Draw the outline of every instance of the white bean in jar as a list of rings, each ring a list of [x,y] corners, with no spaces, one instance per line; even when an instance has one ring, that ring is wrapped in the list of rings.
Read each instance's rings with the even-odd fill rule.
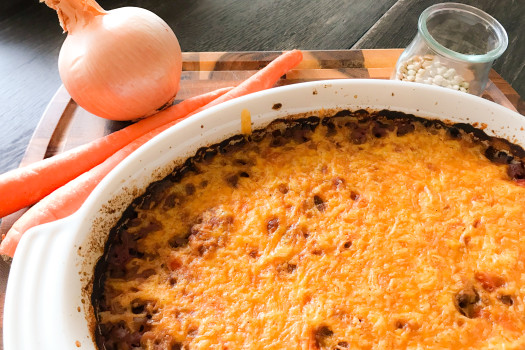
[[[429,55],[423,56],[413,56],[403,63],[402,63],[397,72],[397,79],[404,81],[406,81],[422,83],[444,87],[464,92],[469,92],[469,83],[453,68],[448,67],[442,64],[435,56]]]

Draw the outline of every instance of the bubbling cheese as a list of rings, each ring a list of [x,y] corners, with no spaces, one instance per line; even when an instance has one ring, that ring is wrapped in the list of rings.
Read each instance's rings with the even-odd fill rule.
[[[363,113],[339,113],[337,117],[318,120],[313,118],[264,134],[253,134],[234,146],[220,146],[200,152],[200,156],[162,181],[151,186],[147,194],[134,202],[127,217],[116,227],[106,255],[103,289],[95,311],[99,322],[98,343],[101,349],[277,349],[525,349],[525,245],[520,237],[525,227],[525,188],[509,177],[506,165],[486,159],[487,143],[474,141],[472,136],[442,124],[399,118],[389,119]]]

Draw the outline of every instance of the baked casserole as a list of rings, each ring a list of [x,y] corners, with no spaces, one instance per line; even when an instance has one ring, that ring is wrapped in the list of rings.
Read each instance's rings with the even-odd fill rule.
[[[266,129],[234,137],[201,150],[163,180],[153,183],[144,194],[135,200],[112,231],[103,258],[98,262],[92,299],[97,320],[96,338],[99,349],[444,349],[525,349],[525,244],[520,236],[525,227],[525,174],[523,149],[503,140],[488,137],[482,130],[464,124],[454,125],[389,111],[374,112],[342,110],[329,117],[308,116],[275,121]]]

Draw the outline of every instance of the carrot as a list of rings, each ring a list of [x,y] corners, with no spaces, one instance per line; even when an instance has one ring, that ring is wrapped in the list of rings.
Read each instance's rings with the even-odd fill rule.
[[[50,194],[31,208],[19,218],[5,236],[0,245],[0,254],[13,256],[19,241],[24,233],[32,227],[69,216],[78,209],[96,186],[110,171],[137,148],[156,135],[198,111],[208,108],[216,104],[212,101],[205,106],[176,119],[172,117],[172,121],[160,126],[144,135],[137,138],[101,163]],[[241,84],[220,97],[222,102],[254,92],[269,88],[275,84],[283,74],[298,64],[303,59],[300,51],[295,50],[282,55]]]
[[[300,50],[291,50],[284,53],[272,61],[265,67],[260,70],[252,76],[225,94],[212,101],[205,106],[200,108],[191,114],[199,112],[199,111],[219,104],[237,97],[243,96],[255,92],[267,89],[273,86],[283,75],[296,66],[302,61],[303,55]]]
[[[0,175],[0,218],[34,203],[68,182],[102,162],[115,152],[131,142],[135,139],[160,126],[173,121],[190,113],[203,106],[230,90],[232,88],[224,88],[201,95],[186,100],[154,115],[106,136],[68,151],[29,165]]]

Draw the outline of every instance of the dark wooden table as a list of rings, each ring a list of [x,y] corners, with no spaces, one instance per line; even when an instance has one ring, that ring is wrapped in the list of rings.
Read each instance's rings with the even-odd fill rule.
[[[149,9],[166,20],[178,37],[183,51],[191,52],[208,51],[277,51],[295,48],[306,50],[325,50],[391,48],[404,48],[416,33],[418,16],[426,7],[442,1],[430,0],[381,0],[373,1],[351,0],[322,0],[310,1],[288,0],[261,0],[257,1],[235,0],[147,0],[101,0],[100,4],[107,9],[125,6],[137,6]],[[15,0],[0,3],[0,173],[16,168],[23,156],[30,139],[46,107],[61,84],[57,67],[58,54],[65,35],[61,32],[55,12],[36,0]],[[525,1],[505,0],[500,1],[484,0],[460,1],[487,11],[502,23],[509,35],[509,48],[493,67],[523,98],[525,94]],[[0,261],[0,308],[3,308],[3,298],[7,277],[8,265]],[[525,110],[523,104],[519,110]]]

